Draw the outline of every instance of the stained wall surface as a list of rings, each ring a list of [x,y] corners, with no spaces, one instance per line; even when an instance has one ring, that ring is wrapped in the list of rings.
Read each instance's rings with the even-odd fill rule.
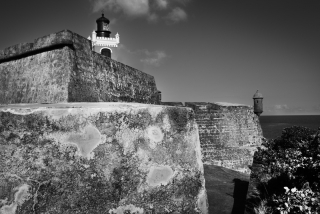
[[[68,103],[64,104],[32,104],[0,105],[0,214],[43,213],[57,214],[66,213],[115,213],[119,214],[130,213],[140,214],[145,213],[208,213],[208,208],[198,131],[193,112],[190,108],[182,108],[130,103]]]
[[[154,77],[131,67],[94,52],[91,49],[91,41],[70,31],[67,30],[39,38],[32,43],[19,44],[0,51],[0,104],[21,103],[46,103],[69,102],[122,102],[159,103],[156,85]]]

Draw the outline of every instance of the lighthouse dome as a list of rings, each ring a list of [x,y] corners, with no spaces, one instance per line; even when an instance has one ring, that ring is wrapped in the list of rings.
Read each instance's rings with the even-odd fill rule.
[[[109,24],[110,23],[109,18],[108,20],[105,16],[104,18],[104,14],[102,14],[102,16],[95,21],[98,23],[100,22],[107,23]]]

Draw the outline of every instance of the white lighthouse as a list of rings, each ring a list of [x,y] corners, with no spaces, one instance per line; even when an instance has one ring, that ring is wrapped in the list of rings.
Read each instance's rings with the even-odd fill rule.
[[[89,35],[88,39],[92,41],[92,50],[93,50],[107,57],[111,58],[112,52],[112,48],[117,48],[119,43],[120,43],[120,38],[118,33],[116,34],[114,38],[110,37],[111,31],[109,31],[109,25],[110,21],[106,18],[104,17],[104,13],[100,18],[96,20],[97,26],[97,30],[92,32],[91,38]]]

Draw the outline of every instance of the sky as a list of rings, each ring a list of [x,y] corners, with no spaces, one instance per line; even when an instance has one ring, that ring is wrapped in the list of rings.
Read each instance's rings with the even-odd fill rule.
[[[253,105],[253,96],[257,89],[264,95],[264,115],[289,115],[320,114],[320,0],[314,0],[189,0],[11,0],[1,1],[0,12],[0,49],[24,42],[31,42],[36,38],[67,29],[87,38],[96,27],[96,20],[101,16],[102,10],[110,22],[111,36],[120,33],[120,44],[113,54],[114,59],[138,69],[155,77],[157,87],[162,93],[162,102],[226,102]]]

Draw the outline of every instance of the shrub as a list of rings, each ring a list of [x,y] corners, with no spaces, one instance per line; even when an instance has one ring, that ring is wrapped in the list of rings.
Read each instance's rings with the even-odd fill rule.
[[[255,182],[259,195],[259,199],[265,201],[266,210],[272,210],[265,213],[316,213],[319,205],[320,191],[319,180],[320,182],[320,131],[317,132],[308,128],[293,126],[295,127],[285,128],[281,136],[273,140],[266,141],[263,145],[265,149],[258,149],[255,155],[254,163],[260,163],[259,170],[252,172],[252,178]],[[307,184],[308,188],[303,186]]]
[[[282,214],[282,213],[286,214],[293,213],[299,214],[300,212],[301,214],[308,213],[319,213],[320,211],[320,202],[319,200],[320,196],[319,192],[313,192],[310,188],[308,184],[307,186],[302,188],[301,190],[297,190],[296,188],[292,188],[291,191],[288,187],[284,187],[286,193],[279,196],[273,196],[272,201],[274,209],[273,213],[279,212]]]

